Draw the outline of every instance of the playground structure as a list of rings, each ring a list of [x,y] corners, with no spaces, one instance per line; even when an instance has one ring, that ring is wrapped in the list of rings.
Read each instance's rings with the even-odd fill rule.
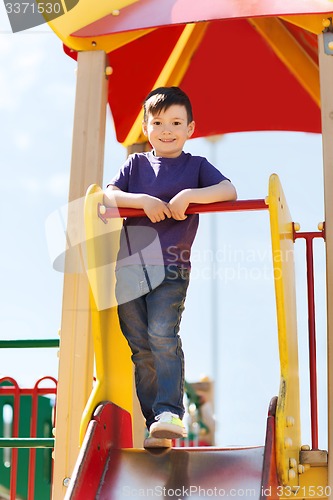
[[[88,256],[95,255],[96,229],[110,232],[111,218],[106,225],[101,219],[111,214],[101,212],[98,186],[102,183],[106,103],[110,103],[119,140],[125,145],[137,149],[142,142],[139,110],[142,98],[156,85],[180,85],[191,95],[189,70],[195,63],[206,38],[215,31],[228,32],[227,20],[232,18],[234,28],[241,26],[240,36],[236,41],[242,45],[247,41],[247,21],[272,49],[296,77],[301,98],[294,101],[299,107],[291,113],[293,120],[283,122],[282,111],[268,123],[266,109],[257,112],[255,123],[238,125],[244,130],[272,129],[322,132],[324,151],[325,213],[325,236],[327,267],[328,407],[330,423],[333,403],[332,385],[333,243],[333,180],[332,175],[333,145],[330,139],[333,127],[330,111],[333,107],[333,60],[330,46],[332,34],[330,19],[332,2],[308,2],[306,13],[301,2],[285,2],[283,13],[277,11],[274,2],[258,2],[258,8],[233,6],[227,14],[227,2],[200,2],[197,11],[185,0],[169,15],[164,0],[100,2],[92,14],[88,0],[82,0],[69,13],[52,21],[50,25],[66,45],[65,51],[78,60],[77,88],[67,233],[71,242],[87,240]],[[110,497],[115,498],[127,471],[138,464],[138,477],[144,480],[158,469],[169,488],[196,484],[191,471],[199,469],[203,472],[198,481],[215,478],[217,489],[230,487],[222,472],[230,464],[231,476],[240,489],[250,481],[241,482],[237,470],[242,469],[252,474],[257,497],[288,498],[293,491],[293,498],[330,498],[333,481],[333,464],[330,455],[317,449],[315,368],[312,372],[312,450],[301,450],[296,323],[293,263],[287,259],[274,259],[292,248],[294,239],[298,237],[277,178],[272,176],[267,203],[270,213],[273,258],[275,268],[281,380],[279,397],[272,401],[268,417],[265,447],[248,450],[173,450],[161,460],[141,450],[119,450],[132,447],[130,416],[134,416],[130,361],[111,309],[99,309],[93,289],[99,287],[98,266],[88,264],[88,276],[78,273],[65,273],[59,368],[53,484],[53,498],[81,498],[80,487],[91,483],[90,498],[95,498],[108,459],[114,462],[114,476],[105,476]],[[152,63],[155,71],[148,81],[143,78],[143,90],[138,83],[131,94],[128,89],[133,87],[131,81],[124,86],[128,68],[134,76],[136,68],[135,56],[156,43],[162,57]],[[318,38],[320,84],[313,59],[301,44],[300,32],[303,28],[308,41]],[[77,235],[78,220],[82,220],[82,205],[73,202],[84,198],[88,185],[95,185],[86,197],[86,218],[87,236]],[[236,131],[235,120],[226,120],[233,128],[226,130],[214,122],[211,129],[198,129],[199,136]],[[193,92],[199,123],[206,123],[200,85]],[[223,209],[249,209],[244,201],[223,205]],[[121,92],[130,97],[128,105],[132,111],[120,108]],[[202,465],[206,463],[214,464],[216,475],[211,476]],[[333,433],[329,423],[328,452],[333,448]],[[160,7],[148,17],[146,9],[154,4]],[[93,356],[96,360],[96,383],[93,388]],[[105,328],[115,337],[106,344]],[[285,41],[292,33],[292,52]],[[296,93],[295,85],[280,86]],[[99,464],[98,474],[91,463]],[[111,368],[106,371],[106,355]],[[117,354],[110,343],[117,344]],[[318,103],[321,102],[321,124]],[[308,243],[312,237],[303,235]],[[256,202],[249,206],[257,210]]]
[[[66,498],[79,499],[85,494],[90,498],[121,498],[125,491],[157,491],[161,488],[181,491],[191,488],[191,497],[199,498],[204,490],[215,489],[217,496],[238,491],[259,498],[286,498],[292,493],[294,498],[327,498],[330,491],[327,481],[327,453],[318,449],[318,437],[316,399],[315,352],[311,348],[310,355],[313,377],[311,386],[313,451],[308,451],[304,458],[300,453],[301,448],[298,353],[294,266],[292,255],[296,233],[278,177],[272,174],[269,184],[269,194],[266,200],[246,200],[189,206],[187,213],[245,210],[269,210],[271,229],[273,262],[275,279],[281,378],[279,396],[272,400],[267,425],[266,444],[261,447],[221,449],[217,448],[176,448],[165,456],[156,458],[140,447],[133,447],[131,422],[133,417],[132,406],[128,404],[128,397],[131,392],[131,380],[129,367],[121,373],[122,383],[118,382],[119,366],[125,366],[128,353],[120,348],[115,318],[116,310],[106,307],[110,302],[110,285],[113,273],[108,268],[114,261],[116,253],[112,246],[118,247],[117,232],[110,222],[118,221],[121,216],[138,216],[143,214],[143,210],[107,208],[103,205],[103,191],[95,184],[88,189],[85,204],[85,218],[87,233],[87,271],[92,293],[92,331],[94,338],[97,380],[83,415],[81,426],[81,437],[86,433],[79,458],[72,476]],[[315,237],[323,237],[323,232],[316,233],[301,233],[297,235],[311,241]],[[123,391],[124,377],[127,381],[127,391]],[[111,401],[117,404],[99,403],[102,401]],[[311,331],[310,340],[315,340]],[[89,422],[92,413],[95,417]],[[114,371],[114,376],[108,376]]]

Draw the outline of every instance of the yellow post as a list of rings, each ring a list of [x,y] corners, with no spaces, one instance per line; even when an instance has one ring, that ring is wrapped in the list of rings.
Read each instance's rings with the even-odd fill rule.
[[[68,211],[67,238],[68,245],[65,266],[59,366],[55,439],[53,485],[52,500],[60,500],[64,498],[67,484],[79,452],[79,431],[81,416],[92,388],[93,372],[93,359],[92,342],[90,330],[89,289],[87,277],[82,267],[81,243],[85,241],[83,218],[83,201],[87,188],[91,183],[102,183],[103,171],[107,90],[107,80],[105,74],[105,68],[107,63],[106,54],[101,51],[78,53],[78,65],[71,168]]]
[[[133,371],[129,347],[120,329],[118,318],[115,291],[115,266],[119,245],[119,239],[122,222],[120,218],[110,219],[106,225],[98,216],[98,204],[103,204],[103,192],[99,186],[91,185],[88,189],[85,201],[84,213],[85,217],[87,260],[86,264],[91,293],[90,298],[91,312],[92,335],[94,343],[96,381],[82,417],[80,432],[80,439],[82,443],[91,416],[98,403],[107,400],[113,402],[133,415]]]
[[[316,499],[326,500],[331,491],[327,484],[327,469],[326,452],[321,450],[306,450],[301,445],[300,405],[297,329],[294,265],[294,255],[293,248],[294,244],[293,225],[286,201],[278,176],[274,174],[270,177],[268,202],[270,215],[274,277],[276,297],[280,366],[280,387],[276,415],[276,459],[279,484],[277,495],[281,500],[286,500],[291,497],[298,499]]]

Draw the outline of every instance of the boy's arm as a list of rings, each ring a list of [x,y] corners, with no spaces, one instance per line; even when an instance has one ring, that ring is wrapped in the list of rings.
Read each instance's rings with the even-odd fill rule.
[[[170,200],[168,205],[170,209],[173,218],[179,220],[183,220],[186,218],[185,211],[190,203],[212,203],[220,201],[231,201],[237,199],[237,193],[235,188],[231,182],[227,180],[223,180],[223,181],[215,185],[203,188],[186,189],[180,192]]]
[[[136,193],[129,193],[121,190],[115,186],[109,185],[104,192],[104,203],[106,206],[119,207],[143,209],[150,220],[154,223],[165,219],[165,217],[171,218],[172,216],[168,204],[157,198],[146,194]]]

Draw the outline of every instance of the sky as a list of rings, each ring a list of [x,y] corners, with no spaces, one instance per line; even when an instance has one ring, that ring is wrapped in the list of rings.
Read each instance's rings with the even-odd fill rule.
[[[53,269],[45,228],[47,218],[67,203],[76,79],[76,63],[63,53],[62,43],[46,25],[13,35],[2,3],[0,9],[0,113],[1,229],[0,335],[2,339],[57,338],[61,317],[63,274]],[[192,251],[192,276],[181,327],[181,332],[186,362],[186,379],[193,383],[205,375],[215,379],[216,441],[218,445],[263,445],[265,437],[266,418],[270,399],[279,393],[279,372],[276,315],[271,255],[268,212],[253,212],[202,214],[198,235]],[[230,178],[237,189],[239,199],[265,198],[268,193],[268,179],[273,172],[279,175],[293,220],[300,223],[302,231],[316,231],[318,223],[324,220],[321,136],[315,134],[276,132],[227,134],[214,142],[203,139],[193,139],[186,144],[185,151],[205,156]],[[318,387],[319,401],[319,447],[327,448],[326,377],[325,260],[323,243],[319,239],[315,244]],[[295,248],[296,285],[303,444],[310,444],[305,256],[303,242],[297,241]],[[57,377],[58,360],[56,349],[22,350],[7,349],[0,352],[0,377],[11,376],[22,386],[31,388],[37,379],[47,375]],[[106,138],[104,186],[117,171],[126,157],[126,151],[115,139],[111,115],[108,111]]]

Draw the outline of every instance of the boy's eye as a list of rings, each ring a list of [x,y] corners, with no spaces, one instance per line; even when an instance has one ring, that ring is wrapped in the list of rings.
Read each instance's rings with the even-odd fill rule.
[[[182,123],[178,121],[176,121],[175,120],[174,125],[179,125]]]

